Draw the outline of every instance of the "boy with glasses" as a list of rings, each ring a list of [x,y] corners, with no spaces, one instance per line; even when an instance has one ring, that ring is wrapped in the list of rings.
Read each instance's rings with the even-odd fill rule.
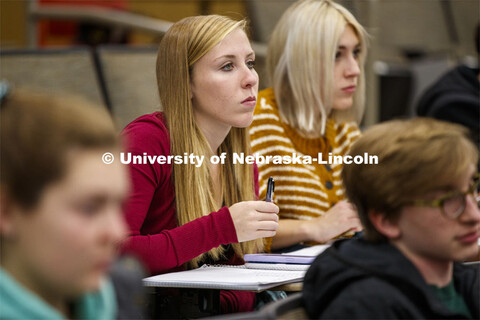
[[[350,155],[376,154],[380,159],[377,165],[348,165],[344,167],[342,175],[348,197],[356,206],[364,228],[364,235],[356,240],[337,241],[331,248],[318,257],[306,275],[304,285],[304,300],[307,312],[311,318],[436,318],[479,318],[480,284],[480,265],[464,265],[460,262],[478,255],[478,241],[480,230],[480,211],[478,205],[478,191],[479,177],[477,173],[478,151],[474,144],[466,137],[467,131],[460,126],[429,119],[418,118],[410,120],[399,120],[382,123],[367,130],[351,149]]]

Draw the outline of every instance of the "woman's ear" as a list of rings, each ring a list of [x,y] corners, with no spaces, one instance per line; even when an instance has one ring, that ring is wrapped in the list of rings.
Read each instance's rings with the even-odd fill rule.
[[[386,214],[382,212],[378,212],[374,210],[370,210],[368,213],[369,218],[371,222],[377,231],[386,237],[390,240],[398,239],[401,235],[401,231],[398,225],[396,220],[389,218]]]
[[[194,91],[194,87],[193,82],[194,81],[190,80],[190,89],[189,87],[190,100],[193,100],[194,96],[193,91]]]

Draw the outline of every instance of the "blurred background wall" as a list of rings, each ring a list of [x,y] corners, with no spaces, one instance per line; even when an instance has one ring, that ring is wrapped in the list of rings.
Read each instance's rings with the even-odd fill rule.
[[[449,68],[459,63],[465,63],[471,66],[478,66],[478,58],[474,45],[475,27],[480,21],[479,0],[347,0],[337,1],[349,9],[366,28],[371,36],[367,66],[367,108],[364,122],[365,126],[400,115],[412,115],[414,105],[420,93]],[[85,41],[85,36],[79,37],[80,32],[90,32],[88,41],[117,42],[126,45],[157,45],[161,35],[143,30],[124,28],[110,28],[108,36],[102,35],[101,27],[86,30],[80,21],[73,21],[39,18],[32,13],[32,9],[50,5],[81,6],[114,10],[112,14],[126,12],[170,22],[174,22],[186,16],[217,13],[237,18],[247,17],[251,21],[252,39],[261,45],[267,43],[272,30],[284,10],[295,1],[287,0],[251,0],[241,1],[227,0],[219,1],[185,0],[171,1],[117,0],[105,1],[83,0],[0,0],[0,45],[1,49],[16,48],[66,46],[78,44],[80,39]],[[263,88],[269,84],[262,70],[265,45],[259,49],[260,62],[259,66]]]

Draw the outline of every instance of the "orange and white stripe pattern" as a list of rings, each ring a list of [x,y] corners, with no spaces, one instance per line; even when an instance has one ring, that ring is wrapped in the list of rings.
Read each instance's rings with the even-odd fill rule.
[[[322,215],[337,202],[344,198],[344,192],[341,179],[341,164],[324,165],[314,162],[310,164],[288,164],[258,163],[260,190],[260,199],[265,198],[268,177],[272,176],[275,180],[275,187],[274,200],[280,208],[280,218],[289,219],[311,219]],[[322,153],[324,161],[328,158],[329,153],[342,156],[346,154],[355,140],[359,137],[360,131],[355,123],[336,124],[332,119],[327,121],[325,136],[320,138],[309,139],[302,136],[294,129],[280,120],[280,116],[276,106],[274,94],[272,89],[267,89],[260,92],[254,115],[254,120],[249,130],[253,152],[262,156],[291,156],[295,153],[300,156],[307,155],[317,159],[318,153]]]

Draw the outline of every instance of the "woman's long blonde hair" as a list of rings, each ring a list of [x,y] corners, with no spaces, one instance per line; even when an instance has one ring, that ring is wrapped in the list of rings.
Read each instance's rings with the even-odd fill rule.
[[[157,60],[157,78],[159,94],[164,110],[165,119],[170,135],[171,155],[182,155],[186,153],[202,155],[208,160],[211,154],[210,146],[194,119],[190,85],[192,69],[195,63],[235,29],[246,30],[246,21],[235,21],[227,17],[215,15],[203,16],[188,17],[174,24],[164,36],[160,44]],[[175,188],[176,217],[180,226],[219,209],[214,199],[213,183],[208,165],[204,164],[199,169],[192,164],[173,165],[173,180]],[[255,199],[253,172],[252,165],[233,164],[232,159],[233,153],[251,154],[248,132],[245,128],[232,128],[218,150],[218,154],[227,153],[226,163],[222,167],[222,183],[224,206],[230,206],[237,202]],[[241,257],[246,253],[252,253],[263,249],[263,239],[259,239],[251,241],[232,244],[235,253]],[[207,258],[215,261],[225,257],[225,249],[220,246],[200,255],[187,263],[187,267],[196,268],[201,260]]]
[[[297,2],[287,9],[277,24],[272,34],[269,44],[267,58],[267,69],[274,91],[280,114],[288,124],[307,136],[312,135],[316,136],[324,134],[326,121],[329,116],[340,121],[350,121],[355,120],[359,123],[363,115],[365,94],[364,67],[366,56],[366,32],[350,12],[340,5],[328,0],[306,0]],[[359,56],[359,67],[361,71],[354,96],[352,109],[344,111],[332,110],[333,101],[332,92],[333,75],[335,55],[340,37],[347,24],[352,26],[362,47]]]

